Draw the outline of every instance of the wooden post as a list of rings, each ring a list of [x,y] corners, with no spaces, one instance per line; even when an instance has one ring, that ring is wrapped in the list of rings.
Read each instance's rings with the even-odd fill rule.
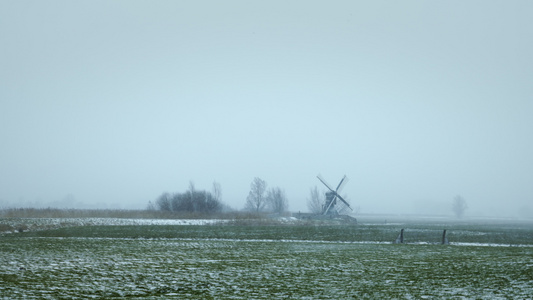
[[[401,231],[399,235],[395,241],[394,243],[398,244],[400,243],[404,243],[404,239],[403,232],[404,234],[404,229],[401,229]]]
[[[447,240],[446,234],[447,230],[446,229],[443,231],[442,240],[441,244],[444,245],[448,245],[449,243],[448,238]]]

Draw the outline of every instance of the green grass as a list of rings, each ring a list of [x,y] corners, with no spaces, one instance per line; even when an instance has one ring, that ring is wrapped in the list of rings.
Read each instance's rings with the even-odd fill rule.
[[[163,297],[216,299],[225,298],[243,299],[292,298],[302,299],[391,298],[421,298],[425,296],[441,298],[468,297],[489,298],[493,297],[524,298],[533,295],[533,254],[531,248],[517,247],[478,247],[423,245],[366,244],[252,241],[160,240],[61,238],[18,238],[4,240],[1,245],[0,295],[10,298],[45,298],[56,299],[91,298],[107,298]]]
[[[533,296],[533,247],[507,246],[532,244],[532,227],[527,224],[445,224],[451,243],[499,243],[498,247],[453,245],[438,245],[444,224],[411,224],[391,225],[360,225],[350,226],[328,225],[243,226],[223,225],[185,226],[82,226],[0,235],[0,298],[11,299],[169,299],[279,299],[420,299],[424,298],[455,299],[527,299]],[[395,238],[401,228],[405,228],[405,239],[412,244],[354,243],[365,241],[390,242]]]
[[[310,240],[356,242],[366,241],[389,242],[394,240],[399,233],[401,228],[405,228],[404,235],[406,243],[440,243],[443,228],[447,228],[449,242],[456,243],[490,243],[511,245],[528,244],[533,244],[533,226],[503,226],[476,224],[443,225],[404,224],[396,226],[368,225],[286,225],[273,226],[269,225],[247,226],[225,225],[192,225],[182,226],[178,225],[122,226],[86,226],[66,227],[50,230],[17,233],[13,236],[28,237],[95,237],[118,238],[179,238],[212,239],[258,239],[281,240]]]

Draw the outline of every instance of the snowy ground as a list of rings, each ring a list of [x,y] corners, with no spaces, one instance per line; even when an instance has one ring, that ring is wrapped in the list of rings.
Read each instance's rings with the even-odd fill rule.
[[[530,224],[464,224],[448,225],[439,223],[399,222],[391,225],[361,224],[354,226],[331,226],[317,225],[295,226],[217,226],[219,220],[91,219],[0,219],[4,227],[28,226],[23,233],[16,232],[0,235],[0,299],[141,299],[275,299],[279,298],[302,299],[422,299],[426,298],[455,299],[533,299],[533,231]],[[451,245],[438,245],[444,225],[449,229]],[[405,228],[406,244],[390,244],[401,228]]]
[[[284,298],[299,299],[393,298],[406,299],[441,298],[512,299],[527,299],[533,296],[533,254],[530,248],[500,248],[465,246],[356,244],[327,242],[322,243],[275,241],[158,240],[63,238],[4,238],[0,247],[0,295],[5,299],[72,299],[145,298],[260,299]]]

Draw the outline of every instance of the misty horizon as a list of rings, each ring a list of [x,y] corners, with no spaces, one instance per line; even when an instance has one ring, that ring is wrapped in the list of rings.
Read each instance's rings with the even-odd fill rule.
[[[465,216],[533,217],[533,84],[532,3],[525,1],[506,3],[491,1],[436,3],[404,2],[400,3],[335,1],[331,3],[284,2],[250,3],[242,1],[185,3],[169,1],[150,3],[137,1],[45,2],[4,2],[0,6],[0,207],[33,207],[143,209],[163,193],[182,193],[192,181],[197,189],[210,191],[214,180],[222,186],[222,202],[237,210],[243,209],[253,178],[258,177],[285,191],[291,212],[306,211],[311,187],[326,191],[316,176],[320,174],[333,186],[346,174],[349,179],[341,193],[360,214],[425,214],[452,215],[452,200],[459,194],[469,203]]]

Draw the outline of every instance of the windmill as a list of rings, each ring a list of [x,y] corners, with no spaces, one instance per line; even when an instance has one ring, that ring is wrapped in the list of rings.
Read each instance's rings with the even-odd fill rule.
[[[326,192],[326,199],[322,211],[322,215],[334,214],[338,214],[338,210],[334,208],[338,205],[337,200],[338,199],[342,201],[342,203],[352,210],[353,210],[347,201],[346,201],[338,194],[347,180],[346,175],[342,178],[338,185],[336,189],[334,190],[330,187],[320,175],[316,177],[326,186],[329,191]]]

